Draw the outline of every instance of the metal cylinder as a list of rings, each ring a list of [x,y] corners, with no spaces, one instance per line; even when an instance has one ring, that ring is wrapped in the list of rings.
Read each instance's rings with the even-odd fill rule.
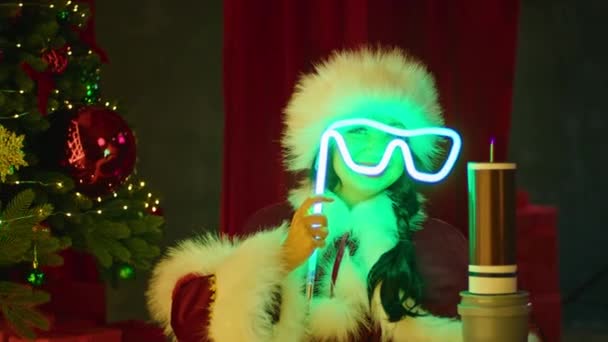
[[[469,292],[475,294],[505,294],[517,292],[516,237],[515,217],[516,195],[516,163],[468,163],[469,236]]]
[[[458,312],[462,318],[463,328],[462,335],[465,342],[524,342],[528,341],[529,322],[529,315],[531,310],[531,306],[527,292],[520,291],[513,294],[491,295],[478,295],[467,292],[461,292],[461,302],[458,306]]]

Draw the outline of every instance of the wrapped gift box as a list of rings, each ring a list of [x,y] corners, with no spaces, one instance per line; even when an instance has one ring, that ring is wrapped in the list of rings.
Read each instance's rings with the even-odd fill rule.
[[[164,342],[168,340],[164,335],[162,328],[155,325],[149,324],[142,321],[130,320],[128,321],[123,321],[114,323],[110,323],[110,327],[121,329],[123,341],[134,341],[157,342]]]
[[[534,322],[540,329],[543,335],[543,342],[559,342],[561,337],[561,323],[562,309],[560,293],[555,293],[536,295],[531,292],[530,297],[532,305],[532,319]]]
[[[99,282],[97,283],[66,281],[61,281],[57,280],[44,286],[43,289],[49,292],[51,296],[51,301],[41,306],[41,309],[54,315],[70,320],[77,320],[90,321],[100,325],[104,324],[106,320],[106,300],[105,285]]]
[[[555,342],[560,341],[561,331],[561,316],[562,309],[559,285],[559,277],[558,229],[557,225],[558,217],[557,209],[550,206],[532,205],[526,192],[520,191],[517,197],[517,255],[519,288],[529,291],[532,305],[532,321],[540,330],[543,335],[543,342]]]
[[[522,288],[534,293],[554,293],[559,292],[559,286],[557,226],[557,211],[554,207],[530,205],[523,208],[518,209],[517,216],[517,224],[518,234],[517,247],[518,277]]]

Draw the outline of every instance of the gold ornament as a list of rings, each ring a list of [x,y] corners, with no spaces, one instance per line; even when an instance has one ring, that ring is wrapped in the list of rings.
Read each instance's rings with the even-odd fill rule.
[[[18,136],[1,125],[0,126],[0,180],[4,183],[6,176],[12,174],[14,169],[19,169],[20,166],[25,166],[29,165],[23,160],[24,154],[22,150],[23,146],[24,135]]]

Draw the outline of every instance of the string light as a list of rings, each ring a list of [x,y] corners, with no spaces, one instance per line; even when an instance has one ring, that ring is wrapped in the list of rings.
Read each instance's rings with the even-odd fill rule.
[[[18,42],[16,45],[17,48],[20,48],[21,46],[20,42],[19,44]]]
[[[13,115],[9,116],[6,116],[0,117],[0,120],[10,120],[19,118],[31,114],[28,112],[23,112],[21,113],[17,113]]]
[[[45,215],[44,211],[41,208],[36,215],[27,215],[6,220],[0,220],[0,226],[13,222],[26,219],[45,216],[48,217],[63,215],[70,218],[77,216],[71,212],[55,212]],[[82,216],[93,213],[100,215],[103,214],[104,211],[100,209],[95,209],[93,210],[85,211],[78,214],[80,216]],[[122,210],[127,210],[129,206],[125,205],[122,208]],[[153,207],[152,210],[154,212],[157,210],[156,207]],[[146,207],[147,209],[147,203],[145,203]]]
[[[53,182],[49,183],[40,181],[24,180],[19,180],[11,182],[9,184],[17,185],[30,184],[43,186],[47,187],[54,186],[60,188],[64,187],[63,186],[62,182]]]
[[[95,214],[100,215],[107,211],[97,208],[77,213],[69,212],[53,212],[46,215],[45,214],[43,209],[39,209],[36,215],[29,215],[13,218],[9,220],[0,220],[0,226],[4,224],[19,220],[42,216],[49,217],[62,215],[70,218],[78,216],[83,216],[89,214]],[[17,180],[12,182],[7,182],[7,184],[21,185],[28,184],[34,184],[44,186],[55,186],[58,188],[63,188],[63,182],[47,182],[27,180]],[[141,205],[146,209],[150,208],[150,203],[143,201],[138,205]],[[159,209],[155,206],[151,206],[151,213],[156,213]],[[74,193],[76,197],[81,198],[85,196],[78,191]],[[101,203],[103,200],[101,196],[96,196],[97,203]],[[123,210],[128,210],[130,206],[124,205],[120,208]],[[143,181],[140,181],[139,184],[142,188],[147,184]],[[118,193],[113,191],[112,195],[114,198],[118,198]],[[127,186],[129,190],[133,190],[133,185],[132,183]],[[157,205],[161,202],[158,198],[153,202]],[[152,193],[148,192],[147,197],[151,199]],[[139,216],[143,215],[140,211]]]

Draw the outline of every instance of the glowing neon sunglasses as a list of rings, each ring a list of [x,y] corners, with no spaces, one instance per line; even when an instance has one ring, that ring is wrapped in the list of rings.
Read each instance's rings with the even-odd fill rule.
[[[461,149],[462,143],[460,136],[456,131],[443,127],[429,127],[414,129],[408,129],[396,128],[386,124],[372,120],[359,118],[342,120],[335,123],[328,127],[321,137],[319,157],[316,164],[317,168],[314,193],[321,196],[325,191],[331,138],[335,141],[339,151],[346,165],[354,171],[361,174],[372,176],[378,175],[385,171],[396,148],[400,148],[405,162],[405,169],[412,178],[422,182],[433,183],[443,180],[453,168]],[[353,126],[368,126],[387,133],[396,137],[389,142],[379,163],[375,166],[365,165],[359,165],[354,162],[348,150],[344,138],[338,129]],[[427,135],[434,135],[449,138],[452,144],[445,162],[437,172],[424,172],[417,169],[414,160],[413,153],[404,138],[412,138]],[[315,277],[317,265],[318,249],[309,258],[307,281],[307,294],[308,300],[312,298]],[[322,212],[322,203],[316,203],[313,208],[313,213],[318,214]]]

